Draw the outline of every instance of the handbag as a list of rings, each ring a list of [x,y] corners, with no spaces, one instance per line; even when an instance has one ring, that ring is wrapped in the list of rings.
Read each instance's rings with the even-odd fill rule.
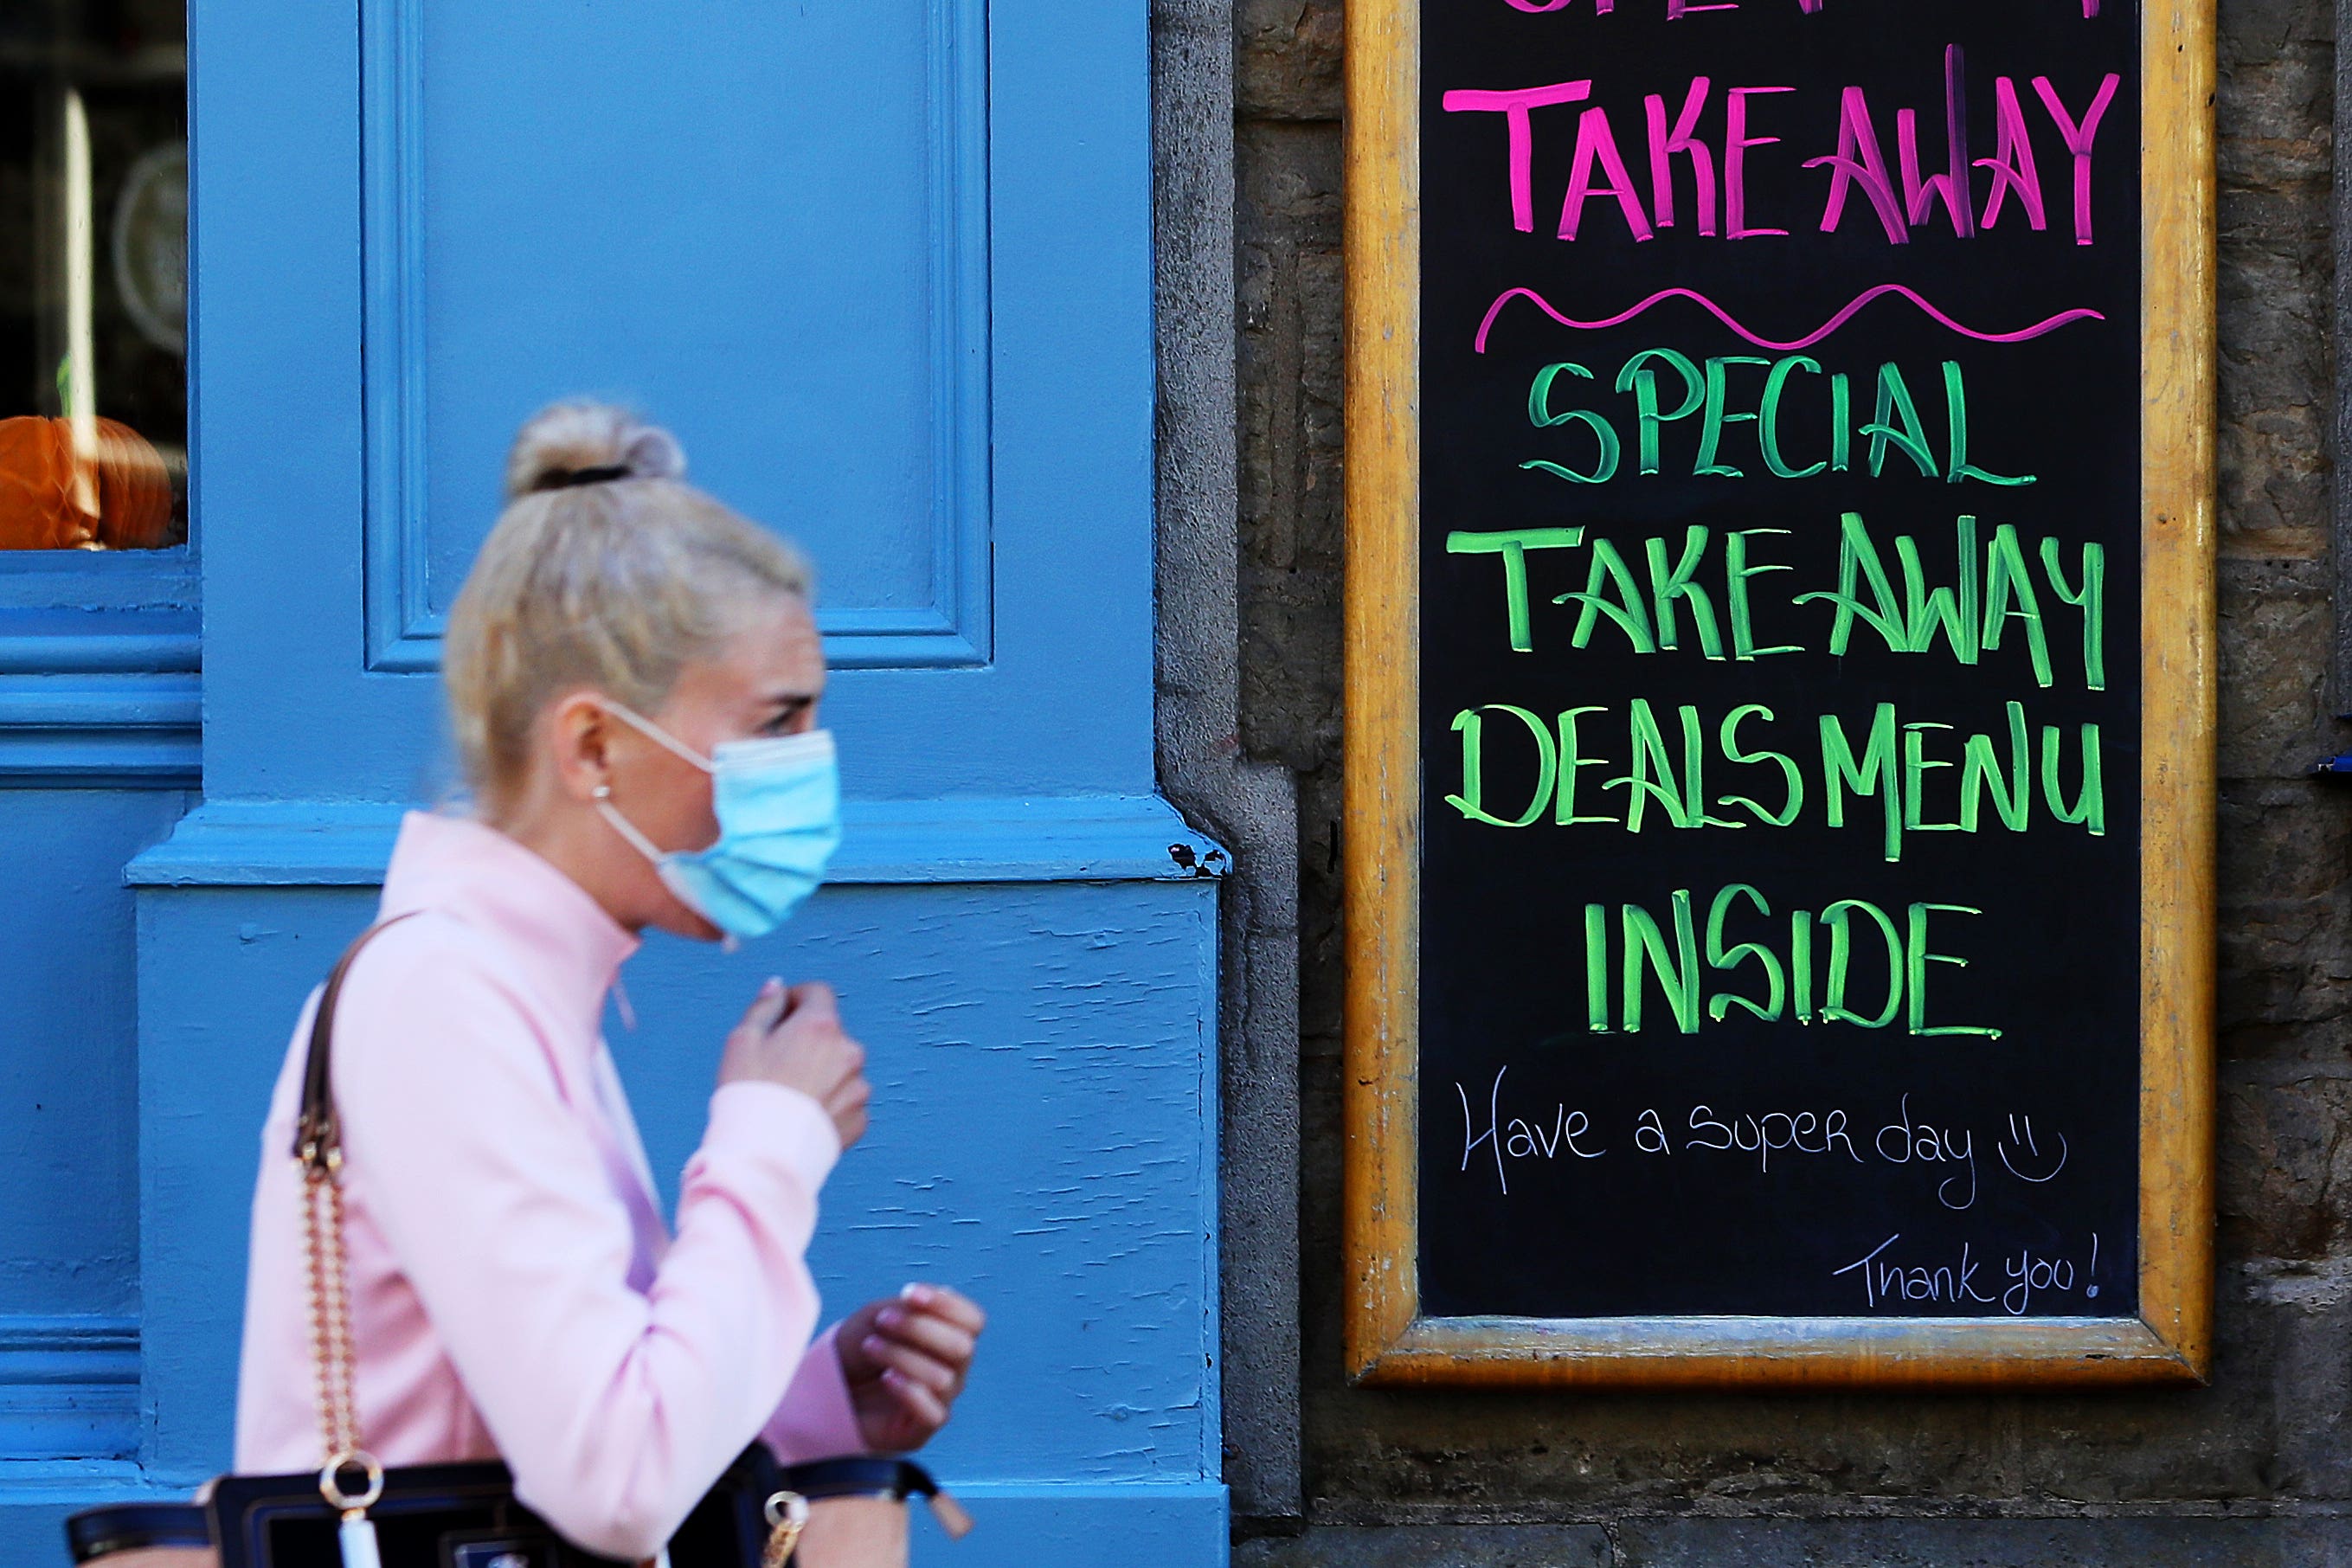
[[[125,1503],[80,1511],[66,1522],[74,1562],[112,1568],[628,1568],[573,1546],[515,1498],[510,1471],[499,1461],[384,1468],[361,1446],[353,1398],[354,1364],[342,1227],[340,1125],[331,1089],[331,1021],[346,973],[367,942],[404,914],[368,928],[344,952],[330,975],[312,1021],[293,1155],[302,1164],[306,1265],[325,1458],[316,1474],[220,1477],[192,1504]],[[907,1498],[924,1495],[946,1533],[960,1540],[971,1521],[921,1467],[901,1458],[857,1456],[782,1467],[763,1444],[754,1440],[697,1505],[651,1568],[904,1568],[908,1549]]]

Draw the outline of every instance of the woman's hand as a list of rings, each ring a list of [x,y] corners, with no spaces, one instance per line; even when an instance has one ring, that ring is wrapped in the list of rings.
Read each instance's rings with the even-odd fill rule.
[[[954,1400],[963,1390],[986,1314],[961,1293],[941,1286],[911,1283],[898,1296],[867,1303],[842,1323],[835,1340],[864,1442],[871,1452],[902,1453],[922,1447],[947,1423]]]
[[[854,1144],[866,1130],[871,1087],[863,1071],[865,1049],[843,1030],[833,989],[824,984],[813,982],[789,987],[771,977],[727,1040],[719,1072],[719,1084],[763,1080],[803,1091],[814,1099],[832,1119],[843,1150]]]

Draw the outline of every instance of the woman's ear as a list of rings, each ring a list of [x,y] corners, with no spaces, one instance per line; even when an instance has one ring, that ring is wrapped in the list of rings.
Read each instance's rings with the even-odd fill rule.
[[[564,796],[583,803],[595,798],[598,790],[609,783],[612,721],[600,696],[590,690],[580,690],[562,696],[552,706],[548,725],[548,740],[557,782]]]

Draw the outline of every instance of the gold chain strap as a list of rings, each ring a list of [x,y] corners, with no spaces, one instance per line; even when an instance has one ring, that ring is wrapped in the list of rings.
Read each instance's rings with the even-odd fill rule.
[[[344,1230],[345,1205],[341,1183],[341,1155],[326,1076],[332,1014],[342,977],[359,951],[387,921],[369,929],[347,949],[321,994],[314,1018],[304,1106],[294,1151],[301,1188],[311,1349],[324,1457],[318,1482],[321,1497],[341,1514],[344,1562],[374,1562],[373,1532],[365,1513],[383,1495],[383,1468],[361,1445],[356,1400],[356,1355]]]
[[[810,1517],[809,1500],[800,1494],[787,1490],[775,1493],[767,1500],[763,1511],[771,1532],[762,1552],[761,1568],[786,1568]]]
[[[355,1382],[347,1265],[342,1245],[343,1200],[335,1169],[340,1157],[331,1155],[328,1162],[304,1170],[305,1248],[310,1287],[311,1344],[324,1452],[330,1460],[358,1447],[354,1403]]]

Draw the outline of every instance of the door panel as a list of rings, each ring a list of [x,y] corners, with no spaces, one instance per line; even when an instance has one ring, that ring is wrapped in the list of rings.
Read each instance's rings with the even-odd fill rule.
[[[985,22],[982,0],[882,5],[843,0],[789,6],[734,0],[654,27],[635,10],[549,4],[488,7],[374,0],[364,36],[372,668],[430,668],[442,617],[495,513],[504,444],[523,417],[553,396],[585,391],[642,405],[688,443],[691,476],[748,513],[796,537],[824,563],[823,614],[836,666],[975,664],[987,657]]]

